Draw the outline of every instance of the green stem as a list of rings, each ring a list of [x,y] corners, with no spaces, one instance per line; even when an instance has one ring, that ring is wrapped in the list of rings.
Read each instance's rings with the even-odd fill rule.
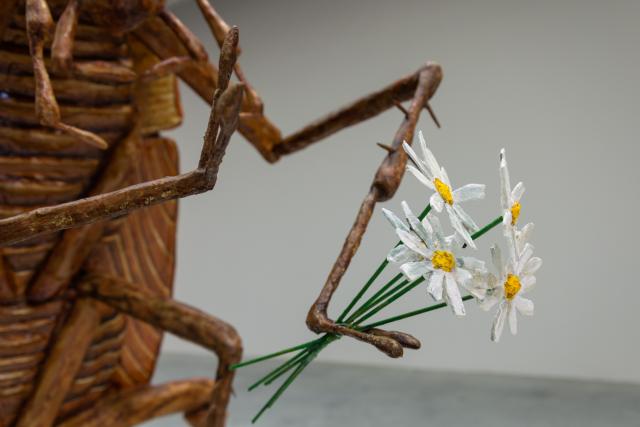
[[[416,310],[395,316],[365,325],[358,328],[363,331],[374,328],[394,322],[422,314],[448,306],[446,302],[441,303],[425,307],[421,309]],[[466,301],[473,298],[472,294],[462,297],[462,301]]]
[[[404,295],[423,282],[424,282],[425,278],[421,277],[409,283],[406,287],[393,295],[377,307],[371,310],[363,316],[357,320],[352,323],[356,326],[368,319]]]
[[[318,354],[321,351],[330,343],[339,338],[335,336],[330,336],[319,347],[314,350],[309,352],[300,364],[278,389],[274,394],[261,409],[252,420],[252,423],[255,423],[266,410],[271,407],[290,385],[295,379],[311,362]]]
[[[253,364],[279,356],[285,354],[299,350],[304,349],[320,341],[323,338],[317,338],[317,339],[300,344],[296,346],[285,349],[269,354],[252,359],[235,364],[230,366],[229,369],[233,370],[249,365]]]
[[[271,381],[277,379],[281,375],[285,373],[302,360],[310,350],[307,348],[302,350],[295,356],[273,370],[250,386],[247,391],[251,391],[253,390],[262,384],[268,385]]]
[[[470,236],[474,241],[498,225],[502,223],[504,217],[500,216],[499,216],[490,223],[485,226]]]
[[[395,276],[386,284],[371,297],[346,320],[346,323],[350,323],[356,318],[368,310],[372,306],[378,303],[382,299],[387,297],[388,293],[384,293],[393,285],[404,276],[400,273]],[[394,290],[398,288],[395,286]]]
[[[386,267],[389,262],[385,259],[379,266],[363,287],[349,304],[346,308],[341,314],[336,321],[336,323],[341,323],[346,316],[353,307],[358,302],[371,286]]]

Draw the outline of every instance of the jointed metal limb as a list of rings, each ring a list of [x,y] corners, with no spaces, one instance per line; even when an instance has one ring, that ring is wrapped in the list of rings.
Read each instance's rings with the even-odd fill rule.
[[[168,298],[164,298],[141,290],[141,287],[113,278],[91,276],[85,279],[78,285],[78,291],[83,295],[94,298],[118,310],[215,352],[219,358],[215,388],[211,398],[206,425],[210,427],[223,427],[226,416],[225,412],[230,395],[234,372],[227,368],[241,359],[242,347],[240,337],[232,326],[217,318]]]
[[[403,141],[411,143],[415,129],[420,113],[436,90],[442,77],[441,68],[435,64],[429,64],[420,71],[417,87],[410,107],[407,114],[395,136],[389,153],[379,168],[375,176],[369,192],[362,203],[354,223],[347,237],[339,255],[320,294],[310,309],[307,318],[307,326],[316,333],[331,333],[350,336],[373,345],[391,357],[400,357],[403,353],[403,346],[413,341],[408,337],[402,337],[398,339],[395,335],[399,333],[388,334],[377,331],[373,333],[361,332],[335,323],[328,317],[327,310],[332,297],[358,248],[367,227],[376,203],[390,199],[395,193],[401,181],[407,161],[407,156],[401,148]]]
[[[61,122],[60,109],[54,95],[50,79],[44,63],[44,47],[45,41],[53,31],[53,21],[46,0],[26,0],[26,12],[27,34],[32,57],[36,92],[35,100],[36,114],[41,124],[68,133],[89,144],[105,150],[109,146],[101,137],[91,132]]]
[[[198,168],[193,171],[173,177],[168,177],[127,187],[123,189],[54,206],[36,209],[23,214],[0,220],[0,244],[5,245],[28,239],[43,234],[88,224],[122,215],[132,210],[162,202],[201,193],[210,190],[215,186],[218,170],[230,139],[238,124],[238,118],[244,90],[242,84],[228,84],[236,58],[236,48],[238,41],[238,30],[235,28],[229,32],[221,53],[219,78],[202,150]]]

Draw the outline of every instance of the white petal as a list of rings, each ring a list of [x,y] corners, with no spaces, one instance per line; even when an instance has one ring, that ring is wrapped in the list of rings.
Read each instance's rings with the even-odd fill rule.
[[[432,253],[426,246],[419,238],[419,237],[412,232],[408,232],[401,229],[397,229],[396,233],[402,242],[410,249],[426,258],[431,258]]]
[[[410,225],[413,230],[427,245],[432,247],[433,245],[432,241],[433,241],[432,237],[428,231],[423,225],[420,221],[411,210],[408,204],[404,200],[401,204],[406,217]]]
[[[429,222],[429,217],[434,218],[436,217],[432,215],[430,216],[428,215],[421,221],[422,225],[427,233],[427,236],[428,240],[426,241],[427,245],[431,248],[435,247],[435,239],[436,241],[435,231],[434,231],[430,221]]]
[[[426,186],[432,190],[436,190],[432,181],[428,179],[426,175],[420,171],[414,166],[409,164],[408,166],[407,164],[407,170],[415,176],[422,184]]]
[[[428,220],[430,224],[433,231],[434,240],[435,240],[440,248],[446,248],[446,243],[443,232],[441,223],[438,217],[434,215],[429,215]]]
[[[490,296],[486,295],[485,298],[478,302],[478,306],[484,311],[488,311],[498,303],[501,299],[497,297],[492,295]]]
[[[474,221],[459,204],[454,204],[453,208],[456,213],[467,230],[475,232],[480,229]]]
[[[522,315],[531,316],[534,314],[534,302],[529,299],[523,297],[517,296],[514,300],[515,307],[517,308],[518,312],[522,314]]]
[[[457,233],[452,234],[452,235],[445,237],[446,247],[449,248],[457,248],[462,247],[465,243],[464,239]]]
[[[500,177],[501,189],[500,193],[501,199],[501,206],[503,210],[510,209],[512,204],[510,198],[511,192],[511,188],[509,174],[507,166],[506,158],[504,149],[502,149],[500,155]]]
[[[521,289],[520,293],[527,293],[531,291],[534,287],[537,281],[536,277],[531,275],[527,275],[525,276],[521,276],[520,279]]]
[[[418,262],[409,262],[402,265],[400,269],[409,280],[411,281],[415,280],[420,277],[431,271],[428,267],[428,263],[424,261]]]
[[[466,268],[467,269],[482,272],[486,271],[486,265],[484,261],[471,257],[463,257],[461,258],[462,262],[462,267]]]
[[[524,275],[530,275],[534,274],[538,271],[542,264],[542,262],[541,258],[537,257],[533,257],[528,260],[528,261],[524,266],[522,273]]]
[[[427,292],[437,301],[442,300],[443,288],[444,273],[441,269],[437,269],[433,271],[433,272],[430,278],[429,283],[427,288]]]
[[[459,267],[455,268],[454,272],[456,281],[460,285],[465,286],[471,281],[473,277],[471,273],[467,270],[463,268]]]
[[[452,227],[458,232],[463,239],[471,248],[476,249],[476,246],[467,230],[463,225],[458,217],[451,207],[447,204],[447,209]]]
[[[382,207],[382,211],[385,217],[389,222],[395,229],[402,229],[408,232],[409,228],[404,221],[403,221],[398,217],[391,211],[387,209],[383,208]]]
[[[491,341],[498,342],[502,333],[507,315],[508,309],[507,302],[503,300],[499,306],[493,321],[492,329],[491,334]]]
[[[494,266],[498,272],[498,275],[502,280],[506,275],[504,263],[500,247],[496,243],[490,248],[492,260]]]
[[[430,198],[430,204],[433,209],[438,212],[442,212],[445,203],[444,201],[438,192],[435,192]]]
[[[520,275],[522,272],[525,265],[529,260],[533,254],[534,248],[532,244],[526,243],[522,251],[519,255],[518,263],[515,267],[515,274]]]
[[[444,167],[441,167],[440,172],[440,177],[443,182],[450,188],[451,188],[451,183],[447,173]]]
[[[422,257],[413,251],[408,248],[402,243],[391,250],[387,256],[387,260],[390,262],[397,263],[413,262],[418,261],[422,259]]]
[[[423,135],[422,131],[419,131],[419,140],[421,148],[423,153],[426,166],[430,168],[434,177],[437,174],[440,168],[438,163],[435,157],[431,151],[427,147],[426,141]]]
[[[503,222],[502,220],[503,225],[508,226],[506,227],[511,227],[512,218],[512,214],[510,209],[506,210],[505,210],[503,214]]]
[[[523,183],[519,181],[513,189],[511,195],[511,199],[515,204],[515,202],[519,202],[521,198],[525,191],[525,188]]]
[[[461,316],[466,315],[465,310],[459,290],[458,286],[452,273],[446,273],[445,276],[445,289],[447,300],[453,311],[456,315]]]
[[[516,232],[516,241],[518,252],[521,252],[525,244],[530,240],[532,233],[534,229],[534,223],[527,223],[521,230]]]
[[[433,176],[427,169],[425,164],[417,155],[410,145],[403,141],[403,147],[405,151],[414,163],[419,169],[430,181],[433,180]]]
[[[517,335],[517,311],[514,306],[513,304],[509,304],[509,322],[510,330],[513,335]]]
[[[485,198],[485,192],[486,186],[483,184],[468,184],[453,191],[453,195],[454,201],[458,203],[467,201],[472,200],[479,200]]]

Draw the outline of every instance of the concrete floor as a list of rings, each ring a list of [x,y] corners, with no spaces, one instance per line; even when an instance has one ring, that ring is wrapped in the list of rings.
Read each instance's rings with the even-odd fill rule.
[[[311,427],[338,426],[358,426],[499,427],[504,426],[535,427],[640,427],[640,385],[621,384],[478,374],[465,374],[333,364],[314,361],[272,408],[263,415],[256,425],[263,427],[307,426]],[[265,362],[256,366],[241,369],[236,378],[236,395],[231,404],[229,427],[250,426],[252,417],[276,389],[274,385],[247,393],[246,388],[276,365],[271,362]],[[210,376],[215,368],[215,360],[194,356],[167,354],[160,359],[155,382],[198,376]],[[186,426],[181,416],[171,416],[145,423],[144,427]]]

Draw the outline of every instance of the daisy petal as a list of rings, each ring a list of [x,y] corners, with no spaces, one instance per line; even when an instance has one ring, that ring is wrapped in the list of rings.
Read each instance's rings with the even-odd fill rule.
[[[541,258],[537,257],[533,257],[529,259],[529,260],[524,266],[522,272],[523,275],[530,275],[534,274],[538,271],[542,264],[542,262]]]
[[[428,246],[433,247],[432,237],[428,231],[423,225],[420,221],[411,210],[408,204],[404,200],[401,204],[406,217],[410,225],[413,230]]]
[[[433,182],[429,180],[425,174],[412,165],[407,165],[407,170],[415,176],[423,185],[427,186],[427,187],[432,190],[436,190],[435,189]]]
[[[510,227],[511,226],[512,218],[512,214],[510,209],[505,211],[504,210],[503,217],[503,222],[502,220],[503,225]]]
[[[486,266],[484,261],[471,257],[463,257],[461,258],[462,262],[462,267],[472,270],[482,272],[486,271]]]
[[[427,169],[425,164],[417,155],[410,145],[403,141],[403,147],[405,151],[414,163],[419,169],[430,181],[433,180],[433,176]]]
[[[404,221],[403,221],[398,217],[391,211],[387,209],[383,208],[382,207],[382,211],[386,219],[387,219],[394,229],[400,229],[404,230],[408,232],[409,228]]]
[[[409,262],[404,264],[400,266],[400,269],[409,280],[411,281],[415,280],[420,277],[431,271],[428,266],[428,263],[424,261],[418,262]]]
[[[419,142],[423,153],[426,166],[430,168],[434,177],[440,169],[439,165],[435,157],[431,151],[427,147],[426,141],[421,130],[418,134],[419,138]]]
[[[516,309],[517,307],[518,312],[522,314],[522,315],[531,316],[534,314],[534,302],[529,299],[523,297],[517,296],[514,301]]]
[[[526,293],[531,291],[534,287],[537,281],[535,276],[529,275],[525,275],[527,276],[523,276],[520,278],[521,288],[521,293]]]
[[[473,231],[474,232],[478,230],[479,228],[472,218],[468,215],[460,205],[456,204],[453,207],[454,210],[467,230]]]
[[[509,304],[509,316],[508,314],[509,320],[509,324],[510,330],[513,335],[517,335],[517,311],[513,304]]]
[[[492,260],[494,266],[498,272],[499,277],[504,278],[506,274],[505,273],[505,268],[500,247],[496,244],[490,248]]]
[[[530,243],[526,243],[523,249],[519,255],[519,258],[516,266],[515,267],[515,274],[520,275],[525,265],[529,260],[533,254],[534,247]]]
[[[519,253],[523,249],[524,245],[528,242],[531,237],[532,233],[534,229],[534,223],[528,223],[520,230],[516,232],[516,242]]]
[[[451,307],[454,313],[458,316],[462,316],[466,315],[464,306],[459,290],[458,285],[454,277],[450,272],[445,275],[445,289],[447,300]]]
[[[463,239],[471,248],[476,249],[476,246],[471,237],[469,233],[463,225],[458,217],[451,207],[447,204],[447,209],[452,227],[458,232]]]
[[[430,198],[430,204],[434,210],[435,209],[438,212],[442,212],[445,203],[439,193],[435,192]]]
[[[427,292],[437,301],[442,300],[443,289],[444,271],[437,269],[439,270],[434,270],[430,278],[429,283],[427,288]]]
[[[487,311],[488,311],[496,305],[500,300],[499,296],[493,295],[486,295],[484,299],[481,300],[478,304],[478,305],[482,310]]]
[[[514,203],[519,202],[521,198],[525,191],[524,183],[520,182],[519,181],[513,189],[511,194],[511,198]]]
[[[504,147],[500,153],[500,168],[499,166],[500,173],[501,193],[500,191],[501,199],[501,205],[503,210],[510,209],[512,204],[510,198],[511,192],[511,188],[509,174],[507,166],[506,157]]]
[[[402,242],[410,249],[426,258],[431,258],[432,253],[420,239],[414,233],[405,231],[406,230],[398,229],[397,228],[396,233]]]
[[[485,192],[486,186],[483,184],[468,184],[453,191],[453,195],[454,201],[458,203],[467,201],[472,200],[477,200],[485,198]]]
[[[451,183],[447,173],[444,167],[441,167],[440,171],[440,175],[441,179],[447,186],[451,188]]]
[[[494,342],[498,342],[502,333],[507,315],[507,305],[506,301],[502,301],[498,308],[493,322],[491,334],[491,340]]]
[[[391,250],[387,256],[387,260],[390,262],[396,263],[415,262],[421,260],[422,257],[413,251],[403,244],[400,244]]]
[[[467,270],[459,267],[454,270],[455,272],[455,278],[458,284],[463,285],[461,286],[466,286],[473,278],[472,274]]]

